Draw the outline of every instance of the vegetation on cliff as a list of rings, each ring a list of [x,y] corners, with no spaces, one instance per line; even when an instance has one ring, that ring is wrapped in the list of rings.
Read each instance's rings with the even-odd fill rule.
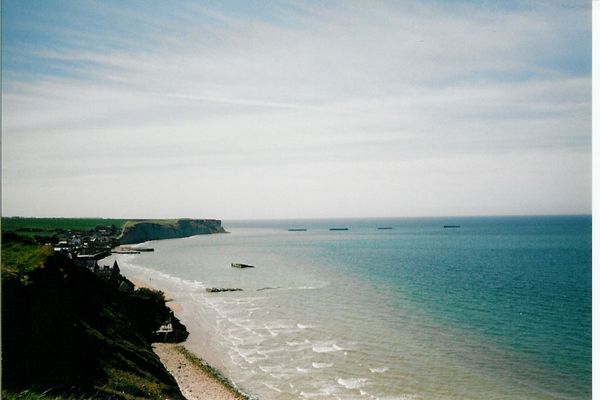
[[[29,237],[41,243],[48,242],[55,243],[60,236],[67,234],[67,232],[75,232],[90,233],[101,229],[105,229],[113,232],[114,237],[118,236],[121,232],[123,227],[128,220],[120,219],[88,218],[41,218],[19,217],[2,217],[2,232],[12,232],[24,237]]]
[[[151,350],[152,333],[161,326],[168,311],[162,293],[140,288],[132,292],[122,292],[85,268],[77,267],[66,257],[52,253],[51,249],[38,246],[32,240],[5,233],[2,238],[2,378],[3,398],[53,398],[60,395],[66,398],[133,399],[183,398],[175,382]]]

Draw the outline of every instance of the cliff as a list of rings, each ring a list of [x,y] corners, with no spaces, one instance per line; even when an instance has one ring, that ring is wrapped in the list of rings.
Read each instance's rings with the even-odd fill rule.
[[[131,244],[140,243],[151,240],[169,239],[186,237],[203,234],[221,233],[225,233],[220,220],[208,219],[180,219],[178,220],[134,220],[126,223],[119,239],[119,244]]]
[[[123,292],[85,268],[76,267],[72,260],[59,254],[52,254],[30,241],[7,235],[2,236],[2,398],[18,398],[16,394],[26,391],[40,394],[39,399],[56,397],[132,400],[143,399],[183,399],[175,381],[151,349],[153,334],[170,314],[162,293],[145,289]]]

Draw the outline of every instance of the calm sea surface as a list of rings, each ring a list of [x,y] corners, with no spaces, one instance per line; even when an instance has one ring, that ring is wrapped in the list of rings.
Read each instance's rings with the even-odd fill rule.
[[[178,314],[192,333],[186,345],[225,372],[240,388],[262,399],[591,399],[591,295],[591,216],[563,217],[518,217],[383,219],[223,222],[229,234],[197,236],[190,238],[149,242],[156,252],[117,256],[123,272],[166,291],[183,308]],[[243,292],[207,293],[206,287],[241,287]],[[233,261],[257,266],[251,270],[230,268]],[[329,227],[347,227],[348,231],[330,231]],[[308,231],[290,232],[287,228],[304,228]],[[461,228],[443,228],[458,224]]]

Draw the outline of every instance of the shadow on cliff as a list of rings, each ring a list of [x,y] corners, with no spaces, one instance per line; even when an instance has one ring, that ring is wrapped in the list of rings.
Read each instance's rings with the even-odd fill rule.
[[[52,254],[43,266],[22,274],[2,275],[2,389],[11,392],[30,389],[78,397],[91,395],[95,398],[133,399],[150,398],[183,398],[174,380],[151,350],[152,336],[170,314],[162,293],[144,289],[124,293],[84,268],[75,267],[69,258]]]

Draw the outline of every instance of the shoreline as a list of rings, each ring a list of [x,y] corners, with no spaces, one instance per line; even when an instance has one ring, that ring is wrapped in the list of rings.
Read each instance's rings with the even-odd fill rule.
[[[167,370],[175,379],[180,390],[184,397],[189,400],[248,400],[251,398],[240,391],[225,377],[216,369],[192,353],[181,344],[165,343],[152,343],[153,350]]]
[[[185,347],[185,342],[179,343],[158,343],[152,343],[152,349],[163,365],[176,381],[180,391],[187,400],[236,400],[240,399],[244,400],[254,398],[243,393],[226,377],[219,370],[208,363]],[[173,296],[168,292],[164,292],[166,306],[176,313],[183,311],[181,303],[173,300]],[[136,276],[129,275],[125,277],[130,280],[137,288],[144,288],[163,291]]]

